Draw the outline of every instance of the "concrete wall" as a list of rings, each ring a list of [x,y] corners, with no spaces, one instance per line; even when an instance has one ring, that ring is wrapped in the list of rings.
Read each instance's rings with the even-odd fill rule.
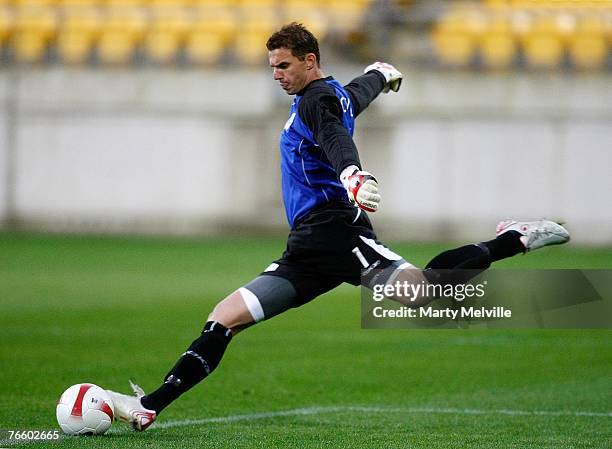
[[[277,140],[291,100],[278,89],[267,71],[233,72],[142,70],[138,71],[45,69],[0,72],[0,216],[8,225],[42,229],[148,232],[220,232],[249,226],[284,229],[284,215],[280,201]],[[385,237],[471,239],[489,235],[498,218],[547,216],[566,220],[578,243],[612,243],[612,151],[612,92],[608,76],[481,75],[454,73],[409,72],[400,93],[382,96],[358,121],[357,141],[366,167],[379,177],[383,198],[382,210],[372,218]],[[333,67],[328,71],[345,83],[360,69],[351,67]]]

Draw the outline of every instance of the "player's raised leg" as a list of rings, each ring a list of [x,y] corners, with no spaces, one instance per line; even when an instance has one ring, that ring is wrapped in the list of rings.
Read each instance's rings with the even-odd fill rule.
[[[570,240],[569,232],[559,224],[548,220],[526,221],[507,220],[499,223],[496,229],[497,238],[491,240],[468,245],[445,251],[434,257],[426,266],[423,271],[411,266],[404,269],[393,277],[393,281],[417,285],[426,282],[433,284],[458,284],[467,282],[481,272],[489,268],[492,263],[521,253],[525,253],[552,245],[564,244]],[[410,298],[399,297],[395,299],[407,306],[414,308],[422,307],[437,298],[424,295]]]
[[[570,240],[569,232],[559,224],[548,220],[530,221],[522,221],[508,220],[498,223],[496,230],[497,237],[492,240],[464,246],[443,252],[432,259],[425,268],[424,274],[430,282],[443,284],[466,282],[480,272],[488,268],[493,262],[548,246],[565,243]]]

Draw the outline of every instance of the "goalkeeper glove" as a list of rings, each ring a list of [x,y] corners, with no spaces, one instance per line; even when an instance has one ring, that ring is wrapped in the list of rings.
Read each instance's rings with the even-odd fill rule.
[[[347,192],[350,202],[363,210],[370,212],[375,212],[378,208],[381,197],[378,193],[378,186],[376,178],[368,172],[359,170],[357,166],[352,165],[344,169],[340,176],[340,179]]]
[[[390,64],[382,62],[376,62],[365,68],[364,73],[367,73],[373,70],[377,71],[383,75],[386,81],[385,85],[382,92],[387,93],[391,90],[397,92],[401,85],[403,75],[395,67]]]

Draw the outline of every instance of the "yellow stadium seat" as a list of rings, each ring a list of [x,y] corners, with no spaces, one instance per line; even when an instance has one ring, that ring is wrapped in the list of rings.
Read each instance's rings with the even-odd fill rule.
[[[98,54],[102,62],[110,64],[123,64],[129,62],[133,56],[136,49],[142,40],[146,26],[146,18],[142,9],[138,8],[123,8],[117,7],[111,9],[108,17],[102,30],[98,45]]]
[[[70,63],[80,63],[86,61],[89,57],[100,32],[101,20],[100,14],[97,8],[83,5],[85,6],[67,7],[64,11],[64,18],[58,33],[56,45],[58,54],[63,61]]]
[[[330,26],[341,31],[350,31],[359,29],[361,26],[363,17],[370,2],[347,0],[331,0],[324,4],[324,9],[330,20]]]
[[[283,23],[298,22],[303,24],[320,40],[325,38],[328,30],[328,21],[326,16],[323,12],[323,8],[316,8],[312,6],[312,2],[305,0],[288,0],[285,6],[285,13]]]
[[[269,30],[252,30],[250,31],[241,32],[236,38],[234,45],[234,51],[240,62],[246,65],[253,66],[258,66],[266,63],[267,57],[267,51],[265,45],[270,34]]]
[[[275,29],[279,24],[279,16],[276,8],[264,6],[245,6],[240,9],[239,14],[241,25],[241,30],[247,30],[247,32],[255,30],[263,32],[268,32]]]
[[[57,4],[58,0],[13,0],[13,2],[17,7],[22,8],[38,7],[53,6]]]
[[[462,67],[471,64],[476,52],[477,44],[481,38],[486,28],[486,17],[480,9],[471,8],[452,10],[440,19],[433,31],[432,37],[434,45],[439,61],[446,65]]]
[[[176,34],[182,38],[192,24],[187,9],[180,7],[169,7],[159,6],[151,8],[152,15],[152,19],[149,25],[150,29],[157,32],[164,32]]]
[[[204,6],[197,9],[191,29],[197,33],[209,33],[216,36],[221,36],[222,40],[228,41],[238,32],[238,22],[235,10],[229,8],[213,6]]]
[[[222,55],[225,47],[226,41],[225,37],[219,33],[212,33],[208,31],[204,32],[197,30],[187,35],[185,46],[185,53],[189,61],[194,64],[212,64],[217,62]]]
[[[604,25],[599,15],[593,14],[582,18],[577,22],[576,30],[569,43],[569,53],[573,63],[577,68],[584,69],[600,69],[604,64],[608,55],[608,47],[604,32]]]
[[[25,32],[14,35],[13,46],[17,60],[21,62],[30,63],[40,61],[43,59],[47,48],[46,41],[42,35],[36,32]]]
[[[14,15],[11,9],[4,7],[0,7],[0,45],[4,45],[4,44],[10,37],[13,29],[14,23]]]
[[[97,4],[103,4],[107,8],[111,9],[116,8],[133,8],[143,6],[147,6],[150,0],[97,0]]]
[[[610,12],[607,14],[602,15],[602,17],[603,33],[607,43],[611,48],[612,46],[612,8],[611,6]]]
[[[189,0],[147,0],[146,2],[148,6],[154,8],[158,7],[177,8],[181,8],[189,6],[192,2]]]
[[[234,45],[234,52],[240,62],[246,65],[260,65],[266,61],[267,53],[265,45],[268,38],[280,26],[280,19],[275,8],[264,6],[259,7],[244,5],[240,10],[241,23],[240,32],[235,36]]]
[[[58,1],[58,5],[64,7],[68,8],[75,7],[93,7],[98,6],[99,2],[99,0],[56,0]]]
[[[149,28],[144,41],[144,48],[148,56],[153,60],[157,62],[171,62],[176,58],[190,25],[186,12],[183,8],[175,7],[162,7],[153,8],[153,12],[155,17]]]
[[[237,5],[237,0],[192,0],[192,6],[196,7],[209,8],[234,9]]]
[[[98,55],[101,61],[106,64],[124,64],[129,62],[133,56],[135,51],[136,45],[132,37],[124,33],[114,31],[116,32],[107,32],[103,33],[98,44]]]
[[[241,6],[242,7],[273,7],[277,6],[279,2],[276,1],[278,0],[237,0],[237,4]]]
[[[229,7],[227,1],[222,1],[216,0],[213,2],[208,1],[204,6],[197,7],[193,22],[187,34],[185,41],[185,52],[188,59],[191,63],[198,64],[212,64],[217,62],[223,55],[229,43],[237,33],[238,29],[238,22],[236,10]]]
[[[284,4],[285,8],[287,12],[294,10],[301,12],[316,10],[320,10],[320,6],[315,4],[311,1],[307,0],[287,0]]]
[[[467,66],[472,62],[475,54],[475,45],[473,41],[467,34],[461,33],[451,32],[444,30],[440,30],[433,34],[434,45],[438,60],[445,65],[456,66]]]
[[[87,61],[93,49],[93,42],[91,38],[82,34],[68,31],[59,34],[57,40],[57,47],[58,55],[65,63],[81,63]]]
[[[511,26],[506,15],[500,15],[491,20],[481,38],[479,45],[481,61],[484,66],[490,68],[505,68],[509,66],[514,62],[517,52],[517,43],[513,35]]]
[[[171,33],[163,32],[154,32],[147,34],[147,35],[144,41],[144,48],[149,59],[159,63],[165,63],[174,62],[178,54],[181,43],[177,36]]]
[[[506,0],[486,0],[486,5],[491,8],[504,7],[504,8],[508,6],[508,1]]]
[[[536,68],[554,68],[559,67],[563,60],[565,51],[563,43],[563,39],[556,14],[544,14],[535,18],[530,28],[525,34],[523,38],[523,51],[527,64]]]
[[[92,35],[97,34],[100,30],[102,20],[102,16],[97,8],[90,6],[83,6],[79,7],[69,7],[64,9],[63,14],[63,19],[60,25],[62,30],[68,30],[84,34]]]
[[[13,46],[17,60],[24,62],[34,62],[42,60],[55,33],[57,28],[57,16],[52,8],[45,7],[19,8],[16,16],[15,27],[15,32],[13,36]]]
[[[509,3],[513,8],[518,9],[541,9],[545,6],[544,2],[536,0],[510,0]],[[552,2],[547,2],[550,3]]]

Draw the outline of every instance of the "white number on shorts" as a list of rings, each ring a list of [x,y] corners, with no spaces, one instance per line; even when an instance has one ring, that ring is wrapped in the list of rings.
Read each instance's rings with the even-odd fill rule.
[[[370,267],[369,266],[369,264],[362,253],[358,247],[354,247],[356,248],[353,248],[352,252],[358,259],[364,268]]]

